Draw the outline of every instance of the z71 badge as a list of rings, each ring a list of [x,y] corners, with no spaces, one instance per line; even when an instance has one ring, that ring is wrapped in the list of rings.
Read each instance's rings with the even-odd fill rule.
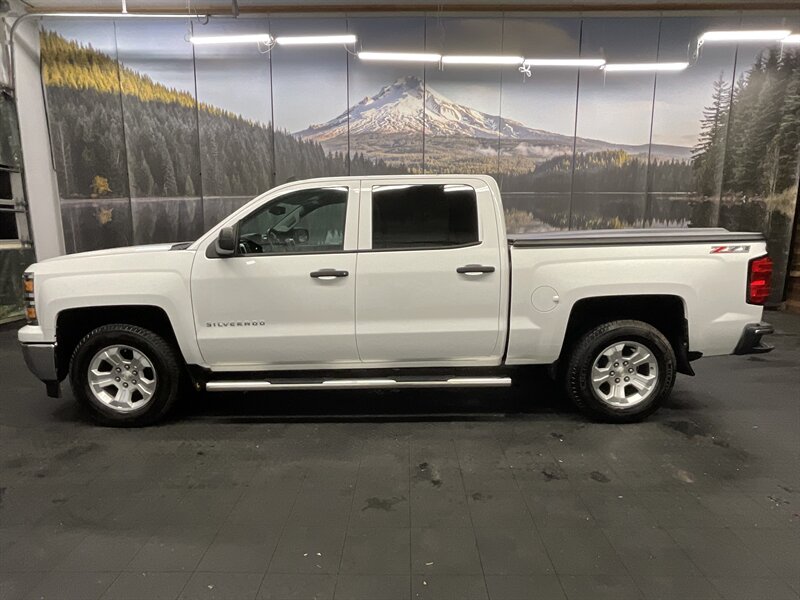
[[[710,253],[714,254],[747,253],[750,251],[750,245],[724,245],[722,246],[712,246]]]

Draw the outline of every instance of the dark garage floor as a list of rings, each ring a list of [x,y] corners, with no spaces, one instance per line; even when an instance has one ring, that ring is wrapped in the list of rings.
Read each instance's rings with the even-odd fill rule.
[[[592,425],[554,399],[553,389],[539,376],[529,383],[543,398],[529,401],[525,391],[278,394],[258,397],[211,396],[181,410],[180,420],[149,429],[118,430],[95,427],[83,420],[69,399],[51,400],[24,367],[11,329],[0,333],[0,598],[157,599],[163,598],[274,599],[304,598],[493,600],[630,598],[779,600],[800,598],[800,317],[771,313],[766,316],[780,328],[770,355],[708,359],[696,363],[697,378],[680,377],[670,403],[647,423],[626,426]]]

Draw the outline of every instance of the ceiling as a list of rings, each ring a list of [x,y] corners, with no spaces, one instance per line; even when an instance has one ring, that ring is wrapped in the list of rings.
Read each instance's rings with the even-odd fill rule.
[[[296,12],[335,10],[395,10],[436,9],[527,10],[584,10],[671,9],[684,10],[718,8],[741,9],[797,9],[797,0],[673,0],[669,1],[649,0],[502,0],[498,1],[486,0],[260,0],[237,0],[241,12],[277,11]],[[123,0],[19,0],[33,11],[118,11]],[[127,0],[128,11],[186,11],[187,0]],[[193,9],[214,12],[227,12],[231,10],[233,0],[191,0]]]

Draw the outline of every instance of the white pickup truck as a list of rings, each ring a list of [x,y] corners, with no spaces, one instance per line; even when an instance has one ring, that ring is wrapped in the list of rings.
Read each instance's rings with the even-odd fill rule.
[[[340,177],[293,182],[270,190],[232,214],[193,243],[122,248],[64,256],[32,265],[25,275],[28,324],[18,334],[28,367],[47,385],[49,395],[59,395],[61,381],[69,376],[75,397],[103,424],[148,425],[165,415],[185,384],[206,391],[508,386],[522,365],[550,365],[571,399],[591,417],[612,422],[637,421],[652,413],[671,391],[676,373],[694,374],[689,362],[701,356],[771,351],[760,339],[773,328],[760,320],[770,286],[771,264],[762,234],[710,229],[594,231],[507,235],[499,190],[492,177],[475,175]]]

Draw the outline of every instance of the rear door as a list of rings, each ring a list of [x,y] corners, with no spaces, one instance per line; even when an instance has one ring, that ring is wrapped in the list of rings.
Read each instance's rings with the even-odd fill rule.
[[[407,179],[363,180],[359,226],[359,248],[356,285],[356,337],[360,357],[363,362],[421,366],[460,364],[498,364],[501,353],[501,295],[502,291],[501,248],[493,199],[490,189],[479,179],[453,183],[452,179],[432,180],[428,178],[415,184]]]

